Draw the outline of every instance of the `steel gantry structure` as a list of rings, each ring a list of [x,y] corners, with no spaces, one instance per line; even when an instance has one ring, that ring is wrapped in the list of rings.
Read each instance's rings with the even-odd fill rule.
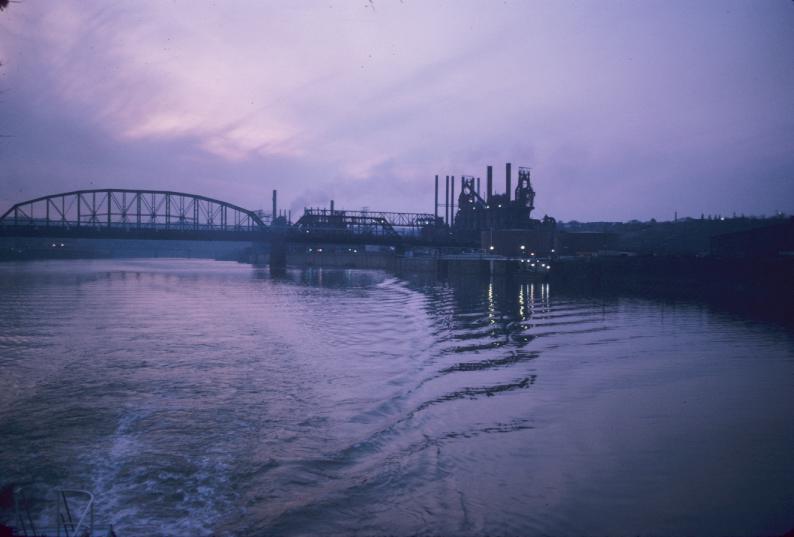
[[[306,208],[302,217],[296,222],[295,227],[301,234],[311,234],[329,236],[352,235],[363,238],[369,237],[380,242],[384,240],[398,242],[404,238],[417,237],[421,236],[422,230],[435,226],[438,222],[434,215],[422,213],[404,213],[373,211],[330,210],[323,208]]]

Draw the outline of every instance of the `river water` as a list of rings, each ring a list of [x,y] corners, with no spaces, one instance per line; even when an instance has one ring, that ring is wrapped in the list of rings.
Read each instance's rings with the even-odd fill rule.
[[[0,483],[31,482],[35,493],[62,486],[92,490],[98,498],[97,523],[113,523],[118,535],[581,535],[708,535],[781,534],[794,526],[794,332],[789,325],[766,322],[692,301],[575,295],[545,284],[498,279],[404,280],[383,272],[346,270],[295,270],[275,279],[264,269],[225,261],[158,259],[0,263]]]

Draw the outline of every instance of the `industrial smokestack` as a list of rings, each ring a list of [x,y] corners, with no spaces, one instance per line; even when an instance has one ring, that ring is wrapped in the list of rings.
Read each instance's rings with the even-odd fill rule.
[[[455,209],[455,184],[454,175],[451,178],[451,197],[450,220],[450,226],[454,225]]]
[[[334,212],[334,200],[330,200],[330,211],[332,215]]]
[[[437,221],[438,215],[438,205],[439,183],[439,179],[438,175],[435,175],[435,193],[434,216]]]
[[[476,192],[479,197],[480,195],[480,177],[477,177],[476,182]]]
[[[447,225],[449,222],[449,177],[447,174],[446,178],[445,199],[445,205],[444,203],[445,211],[445,216],[444,221]]]
[[[490,205],[493,192],[492,175],[493,170],[491,165],[487,165],[487,195],[486,202]]]
[[[510,202],[511,196],[511,163],[506,163],[506,200]]]
[[[274,189],[272,195],[272,215],[271,222],[275,221],[277,216],[276,211],[277,213],[277,190]]]

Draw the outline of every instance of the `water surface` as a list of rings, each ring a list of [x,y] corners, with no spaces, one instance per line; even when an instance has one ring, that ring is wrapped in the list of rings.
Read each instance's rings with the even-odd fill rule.
[[[0,263],[0,482],[31,481],[38,492],[61,486],[93,490],[99,501],[97,521],[113,524],[119,535],[412,535],[580,535],[733,535],[782,533],[794,527],[794,336],[789,328],[715,310],[696,302],[570,295],[549,285],[500,279],[402,280],[383,272],[307,270],[272,279],[266,269],[226,262],[163,259]]]

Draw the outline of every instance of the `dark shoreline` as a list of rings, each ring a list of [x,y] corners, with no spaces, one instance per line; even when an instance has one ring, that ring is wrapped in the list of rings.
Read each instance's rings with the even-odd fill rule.
[[[444,280],[456,280],[490,275],[494,280],[549,282],[553,284],[557,293],[606,297],[624,295],[666,300],[703,301],[737,313],[751,313],[755,316],[794,325],[794,256],[759,257],[759,258],[673,255],[599,256],[555,259],[550,261],[552,268],[547,274],[533,274],[522,271],[520,263],[513,261],[498,261],[495,268],[480,260],[445,262],[433,257],[406,257],[393,254],[376,252],[309,254],[292,252],[288,255],[287,266],[295,268],[358,269],[384,270],[409,279],[416,277]],[[172,257],[163,252],[152,255],[112,255],[99,251],[91,254],[57,248],[50,250],[15,252],[4,251],[0,262],[69,259],[112,259],[142,257]],[[245,255],[208,255],[204,252],[192,252],[199,255],[178,255],[173,257],[213,258],[217,260],[262,263],[263,255],[252,259]]]

